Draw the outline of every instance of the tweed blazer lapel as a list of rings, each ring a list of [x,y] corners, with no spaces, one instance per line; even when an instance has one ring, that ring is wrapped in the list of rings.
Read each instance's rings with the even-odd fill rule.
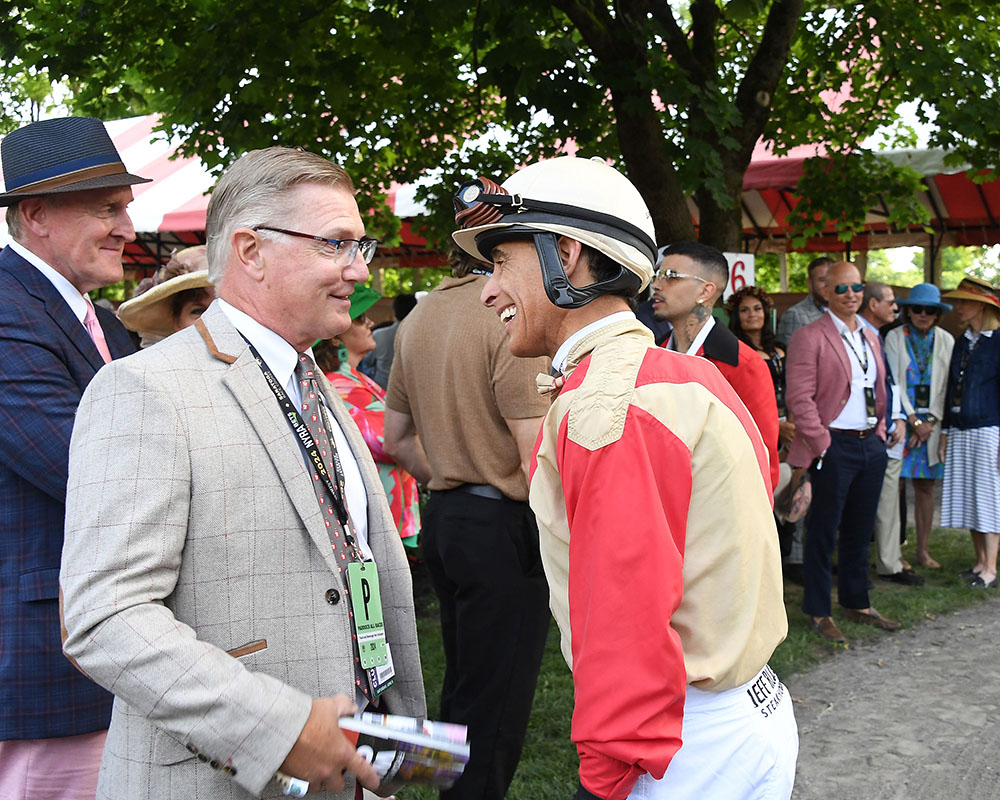
[[[44,275],[10,248],[4,248],[0,265],[20,282],[27,293],[43,302],[47,314],[79,352],[82,357],[92,366],[95,373],[105,363],[99,351],[87,332],[58,291]]]
[[[274,396],[268,387],[261,371],[246,342],[217,305],[213,303],[196,325],[212,356],[231,365],[222,381],[258,435],[264,450],[280,477],[284,488],[310,536],[333,572],[337,567],[330,541],[302,453]]]

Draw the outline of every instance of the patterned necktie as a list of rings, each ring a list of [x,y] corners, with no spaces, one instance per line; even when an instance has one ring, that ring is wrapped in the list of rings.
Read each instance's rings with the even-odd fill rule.
[[[109,363],[112,359],[103,331],[98,320],[92,303],[89,298],[85,298],[87,306],[87,310],[84,320],[84,325],[103,359],[105,363]]]
[[[295,370],[295,375],[301,391],[301,417],[314,441],[333,484],[338,487],[342,500],[346,507],[345,487],[340,482],[335,463],[333,437],[326,429],[319,386],[316,380],[316,366],[307,354],[300,354]],[[350,537],[350,522],[345,530],[329,497],[325,483],[314,469],[311,476],[314,490],[322,511],[324,521],[343,582],[345,596],[349,597],[349,587],[343,567],[350,561],[362,560],[356,543]],[[369,685],[362,669],[357,651],[356,634],[355,637],[355,685],[371,701]],[[348,614],[353,620],[353,612],[349,610]]]

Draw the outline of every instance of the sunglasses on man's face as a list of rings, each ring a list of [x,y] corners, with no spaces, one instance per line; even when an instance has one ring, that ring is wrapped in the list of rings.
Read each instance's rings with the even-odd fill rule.
[[[911,305],[909,307],[911,314],[928,315],[936,315],[938,311],[937,307],[915,305]]]
[[[849,284],[839,284],[834,286],[834,290],[837,295],[844,295],[849,289],[855,293],[862,293],[864,289],[864,283],[851,283]]]

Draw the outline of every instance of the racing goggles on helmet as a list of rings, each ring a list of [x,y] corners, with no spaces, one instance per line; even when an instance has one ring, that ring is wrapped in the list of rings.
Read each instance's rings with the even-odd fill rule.
[[[555,305],[566,308],[579,308],[598,296],[623,290],[637,291],[642,281],[636,274],[619,264],[619,273],[611,278],[582,287],[575,286],[568,280],[558,249],[558,234],[534,226],[541,224],[558,224],[602,235],[631,246],[648,257],[652,263],[656,261],[656,245],[646,232],[618,217],[578,206],[529,199],[509,192],[492,180],[481,177],[462,184],[454,197],[456,223],[464,230],[494,225],[476,235],[475,240],[480,253],[486,255],[496,246],[511,239],[532,238],[538,252],[546,294]]]

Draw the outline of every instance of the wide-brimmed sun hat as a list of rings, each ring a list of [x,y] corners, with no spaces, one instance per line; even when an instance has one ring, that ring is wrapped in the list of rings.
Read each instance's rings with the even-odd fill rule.
[[[941,301],[941,293],[938,287],[931,283],[923,283],[912,287],[907,298],[895,298],[898,306],[913,306],[936,307],[941,315],[951,311],[953,307]]]
[[[971,276],[965,276],[956,289],[943,294],[942,298],[955,299],[966,299],[984,303],[1000,310],[1000,299],[997,295],[997,290],[987,281]]]
[[[207,288],[213,286],[208,276],[205,246],[201,245],[175,252],[167,265],[161,269],[161,273],[173,273],[174,277],[154,283],[151,287],[120,305],[118,309],[118,317],[125,327],[140,334],[166,337],[177,331],[171,298],[181,291]]]
[[[9,206],[29,197],[94,189],[125,186],[148,182],[152,180],[128,173],[103,123],[98,119],[87,117],[68,117],[37,121],[11,132],[0,141],[0,147],[5,193],[0,194],[0,206]]]

